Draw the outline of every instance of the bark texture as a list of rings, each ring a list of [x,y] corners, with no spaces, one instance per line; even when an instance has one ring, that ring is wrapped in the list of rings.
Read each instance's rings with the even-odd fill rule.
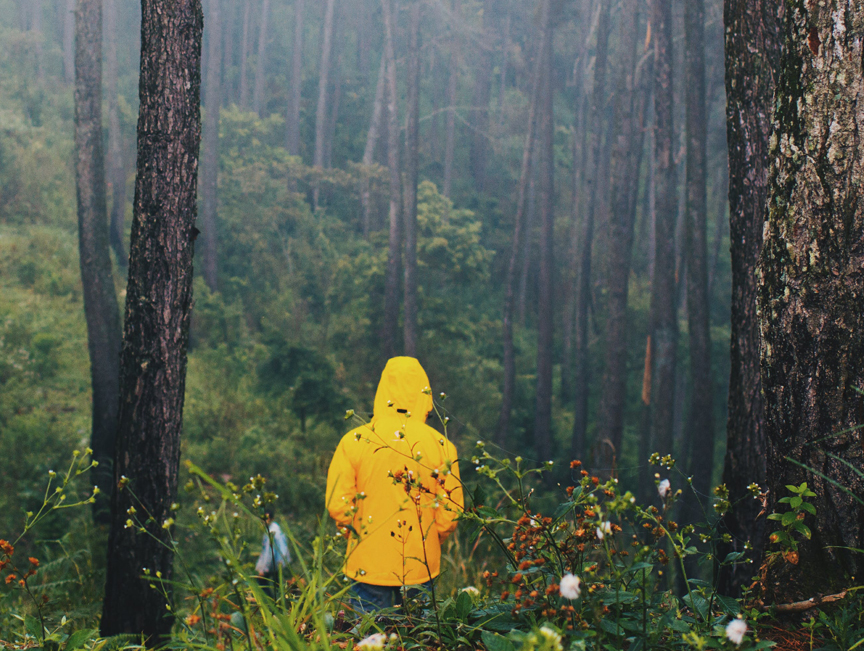
[[[450,49],[449,72],[447,90],[447,112],[443,177],[442,191],[445,196],[450,197],[452,190],[452,182],[455,151],[456,125],[456,118],[455,109],[457,101],[461,46],[459,35],[454,32],[451,43]],[[461,0],[453,0],[453,21],[459,23],[461,10]]]
[[[221,46],[221,17],[219,0],[208,0],[206,18],[207,46],[207,56],[208,62],[204,101],[205,115],[203,132],[202,187],[202,212],[201,219],[204,249],[203,272],[204,279],[210,290],[215,292],[218,288],[218,255],[217,232],[219,151],[219,132],[221,97],[221,59],[219,55]]]
[[[864,336],[864,198],[860,192],[864,179],[864,69],[864,5],[856,0],[792,1],[785,3],[782,55],[775,95],[774,131],[769,142],[770,169],[767,219],[758,273],[758,303],[761,344],[761,373],[765,404],[768,451],[767,480],[772,502],[790,493],[783,486],[806,481],[815,493],[816,516],[807,516],[803,522],[813,531],[812,539],[801,541],[797,565],[779,558],[769,567],[764,589],[776,598],[789,602],[844,588],[864,569],[864,557],[848,548],[864,548],[864,509],[854,496],[864,495],[864,456],[862,430],[853,428],[864,425]]]
[[[253,93],[253,111],[261,117],[264,107],[265,78],[267,43],[267,29],[269,22],[270,4],[270,0],[263,0],[261,8],[257,56],[256,61],[256,72]]]
[[[327,102],[329,87],[335,7],[335,0],[326,0],[321,55],[319,71],[319,84],[315,126],[315,137],[313,166],[320,170],[324,168],[326,140],[328,120]],[[319,197],[319,187],[316,182],[313,194],[313,208],[317,210]]]
[[[248,63],[249,50],[250,48],[250,36],[252,13],[252,0],[245,0],[243,18],[240,57],[240,78],[239,85],[240,107],[246,109],[249,105]]]
[[[486,180],[487,143],[489,123],[489,108],[492,74],[492,55],[494,51],[493,20],[495,0],[484,0],[482,22],[482,33],[478,43],[479,48],[472,107],[472,121],[473,127],[469,154],[472,174],[478,189],[483,192]]]
[[[725,527],[733,539],[721,555],[722,559],[731,551],[743,551],[748,539],[754,547],[753,557],[759,559],[763,546],[765,520],[757,518],[762,505],[747,496],[747,486],[754,482],[764,486],[766,469],[764,414],[759,362],[759,337],[756,299],[757,293],[755,271],[762,248],[762,233],[767,203],[768,164],[768,146],[772,122],[772,101],[780,52],[780,1],[776,0],[727,0],[724,12],[727,109],[726,113],[729,168],[729,211],[732,283],[731,319],[731,365],[728,402],[727,443],[723,477],[734,506],[723,518]],[[725,593],[735,595],[753,575],[753,567],[748,563],[720,571],[720,587]]]
[[[294,9],[294,39],[292,47],[292,71],[287,124],[287,146],[289,154],[296,156],[300,156],[300,115],[302,88],[303,34],[304,26],[305,0],[295,0]]]
[[[158,570],[170,595],[173,556],[164,522],[172,515],[171,504],[176,501],[188,337],[192,300],[192,264],[195,230],[200,122],[200,64],[203,18],[200,0],[142,0],[142,10],[137,169],[120,380],[120,408],[114,472],[115,482],[128,477],[128,489],[114,492],[101,632],[104,636],[124,633],[142,635],[154,646],[170,633],[173,620],[161,592],[147,587]],[[125,526],[128,508],[134,503],[142,521],[151,516],[147,536]],[[152,573],[149,581],[139,578],[145,566]]]
[[[407,125],[405,150],[406,160],[406,183],[404,195],[405,202],[404,213],[404,316],[403,320],[404,354],[411,357],[417,357],[417,319],[418,315],[417,294],[417,191],[419,179],[419,105],[420,83],[420,30],[421,8],[420,0],[415,0],[410,9],[410,37],[408,67]]]
[[[128,265],[128,256],[124,245],[125,233],[126,189],[126,174],[123,157],[118,102],[117,19],[116,0],[104,0],[105,52],[105,66],[106,72],[105,87],[107,96],[109,157],[108,177],[112,193],[112,204],[110,216],[110,241],[119,265],[125,269]]]
[[[373,164],[375,152],[381,129],[383,116],[383,107],[385,91],[387,62],[386,54],[382,54],[372,112],[362,163],[367,168]],[[363,237],[367,238],[371,229],[371,200],[369,182],[368,178],[362,178],[360,185],[360,192],[362,211],[362,221]]]
[[[108,498],[113,487],[111,470],[116,436],[121,332],[120,315],[112,271],[109,246],[102,132],[102,4],[100,0],[78,0],[75,16],[76,43],[75,62],[75,155],[80,267],[81,272],[85,315],[87,326],[92,395],[92,412],[91,447],[94,459],[100,463],[92,480]],[[108,522],[107,502],[99,499],[94,505],[94,517],[99,522]]]

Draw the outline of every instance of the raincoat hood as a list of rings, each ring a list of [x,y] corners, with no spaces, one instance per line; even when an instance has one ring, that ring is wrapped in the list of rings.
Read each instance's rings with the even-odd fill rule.
[[[411,413],[412,417],[424,421],[433,407],[433,400],[427,374],[417,359],[410,357],[396,357],[390,359],[383,370],[374,401],[373,421],[392,415],[402,409]]]

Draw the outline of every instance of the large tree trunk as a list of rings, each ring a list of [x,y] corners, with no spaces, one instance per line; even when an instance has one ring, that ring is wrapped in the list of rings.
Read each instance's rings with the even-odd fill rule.
[[[125,233],[126,175],[123,158],[118,103],[117,18],[115,0],[104,0],[105,43],[106,91],[107,95],[109,142],[109,158],[108,177],[112,192],[112,205],[110,217],[110,241],[119,265],[125,269],[129,263],[124,244]]]
[[[511,23],[512,19],[511,12],[507,11],[505,21],[501,46],[501,56],[499,84],[499,92],[497,101],[497,105],[498,122],[497,129],[499,137],[503,134],[504,126],[504,105],[507,86],[508,66],[510,53],[511,37]]]
[[[78,0],[75,16],[76,45],[75,60],[75,153],[80,265],[91,369],[92,405],[91,446],[94,458],[100,464],[94,474],[94,482],[108,498],[112,491],[111,462],[113,458],[117,421],[119,363],[121,339],[120,315],[110,259],[102,133],[102,5],[100,0]],[[98,522],[108,522],[107,503],[100,499],[94,506],[94,516]]]
[[[334,79],[333,88],[330,104],[328,122],[325,139],[324,169],[331,169],[333,166],[333,150],[336,137],[342,93],[342,57],[340,53],[334,67],[333,75]]]
[[[686,258],[686,276],[688,331],[690,358],[690,400],[687,433],[689,452],[687,471],[693,478],[693,488],[703,501],[701,508],[693,494],[684,495],[680,520],[683,524],[691,524],[700,519],[711,493],[714,458],[713,380],[711,366],[710,313],[708,287],[706,151],[707,147],[704,27],[705,15],[704,0],[689,0],[685,5],[685,33],[686,159],[686,200],[684,234],[684,254]],[[697,566],[693,561],[690,566],[694,571]]]
[[[384,47],[387,60],[388,155],[388,161],[390,184],[389,222],[389,242],[385,284],[385,300],[382,335],[383,352],[387,360],[396,354],[398,334],[399,298],[399,273],[401,265],[401,220],[402,198],[401,177],[399,163],[399,152],[400,132],[398,110],[398,91],[396,79],[396,65],[393,35],[395,28],[391,0],[382,0],[382,5],[385,28],[385,40]]]
[[[645,88],[637,88],[636,45],[638,41],[640,14],[638,0],[630,0],[621,8],[619,20],[619,43],[623,46],[617,86],[620,92],[616,102],[612,168],[610,229],[607,256],[607,335],[605,365],[602,381],[598,420],[598,439],[601,443],[600,467],[611,469],[622,453],[622,447],[626,398],[628,328],[627,303],[634,227],[636,195],[644,139],[641,121],[643,114],[643,99],[648,95]]]
[[[810,500],[816,511],[802,520],[812,531],[812,540],[793,534],[799,542],[797,565],[777,555],[769,566],[764,588],[770,597],[793,601],[844,588],[864,569],[864,559],[857,550],[864,547],[864,508],[858,500],[864,493],[864,436],[860,428],[864,423],[864,250],[864,203],[860,194],[864,176],[862,97],[864,93],[864,40],[864,4],[850,0],[828,0],[818,4],[799,0],[785,3],[782,53],[774,103],[774,130],[769,143],[770,172],[765,240],[757,273],[759,324],[762,335],[761,374],[766,416],[765,430],[768,443],[767,481],[771,505],[785,512],[789,507],[777,503],[778,498],[792,495],[784,486],[806,482],[816,496]]]
[[[753,558],[760,559],[764,541],[765,519],[757,517],[762,507],[758,501],[748,498],[747,486],[753,482],[764,486],[766,441],[764,427],[764,408],[758,359],[760,343],[756,302],[757,292],[755,271],[762,248],[762,233],[767,203],[768,155],[775,73],[779,66],[781,1],[777,0],[727,0],[725,7],[726,118],[729,165],[729,193],[732,287],[731,314],[731,367],[728,398],[727,443],[723,476],[733,507],[722,519],[733,540],[721,555],[723,559],[729,551],[745,551],[744,544],[750,540],[754,549]],[[728,594],[736,594],[753,575],[752,565],[745,563],[721,570],[719,587]]]
[[[365,168],[371,166],[374,160],[374,155],[382,123],[383,114],[382,110],[386,83],[386,69],[387,61],[386,54],[382,54],[373,106],[372,114],[362,161]],[[369,180],[364,177],[361,181],[360,193],[362,210],[362,226],[364,239],[368,237],[371,227],[371,205]]]
[[[650,336],[652,371],[651,393],[653,449],[662,454],[672,454],[673,437],[675,370],[678,333],[675,264],[675,232],[677,211],[676,190],[676,170],[673,152],[674,140],[673,117],[672,48],[672,0],[651,0],[651,22],[655,54],[654,71],[655,77],[654,100],[655,118],[654,167],[655,195],[654,261],[650,313]]]
[[[221,71],[220,67],[221,29],[221,20],[219,0],[208,0],[206,17],[208,67],[206,74],[204,103],[205,115],[203,134],[203,150],[201,187],[202,193],[202,211],[201,220],[204,246],[203,277],[211,292],[218,290],[218,256],[217,233],[219,146],[219,134],[221,95]]]
[[[484,0],[482,22],[482,35],[478,44],[479,48],[476,77],[473,92],[472,119],[473,127],[469,154],[472,174],[477,188],[481,192],[485,189],[486,175],[487,143],[489,123],[489,108],[492,74],[492,55],[494,51],[493,20],[494,12],[493,8],[495,4],[494,0]]]
[[[256,73],[254,82],[253,97],[253,111],[260,116],[262,116],[263,106],[264,101],[267,40],[267,29],[269,22],[270,4],[270,0],[263,0],[261,10],[256,65]]]
[[[454,30],[450,50],[449,73],[447,91],[447,112],[443,177],[443,194],[449,198],[451,195],[454,160],[455,156],[456,120],[455,110],[457,99],[460,62],[460,37]],[[459,24],[461,11],[461,0],[453,0],[453,22]]]
[[[235,0],[222,0],[222,5],[220,9],[220,16],[223,27],[222,42],[223,46],[222,53],[223,78],[221,91],[222,106],[227,107],[234,101],[235,91],[233,79],[234,59],[237,7]]]
[[[66,83],[71,84],[75,82],[75,6],[76,0],[62,0],[64,3],[63,34],[63,52],[64,76]]]
[[[249,103],[248,60],[250,45],[250,35],[252,11],[252,4],[253,0],[245,0],[243,19],[240,58],[240,80],[239,85],[240,107],[244,109],[248,109]]]
[[[335,0],[326,0],[322,45],[319,73],[319,87],[315,128],[315,142],[313,166],[320,171],[324,168],[325,144],[327,121],[327,99],[329,88],[330,62],[331,58],[335,3]],[[319,188],[317,182],[314,189],[313,209],[318,210]]]
[[[589,159],[585,170],[587,203],[580,234],[579,263],[577,278],[575,333],[574,396],[574,423],[572,435],[572,450],[574,454],[584,452],[588,417],[588,400],[591,382],[588,355],[589,323],[588,317],[591,300],[592,250],[595,218],[600,200],[601,151],[606,101],[606,79],[610,15],[610,0],[601,0],[595,56],[594,75],[590,128]]]
[[[305,0],[295,0],[294,11],[294,38],[292,46],[292,71],[287,122],[287,146],[289,154],[296,156],[300,156],[300,111],[302,84],[302,64],[304,20]]]
[[[171,505],[176,501],[186,370],[186,356],[192,300],[192,264],[195,230],[200,122],[200,61],[203,18],[200,0],[142,0],[142,15],[137,168],[123,347],[121,359],[119,424],[114,467],[114,482],[128,481],[128,489],[115,491],[112,501],[112,526],[109,539],[105,596],[101,626],[102,635],[128,634],[143,635],[150,645],[160,644],[171,631],[173,620],[162,592],[148,587],[158,572],[170,596],[173,554],[168,532],[162,525],[172,516]],[[125,528],[128,507],[134,505],[147,534],[139,533],[135,527]],[[140,578],[144,566],[151,574],[146,580]]]
[[[536,402],[534,426],[535,449],[542,461],[551,460],[553,451],[552,412],[553,336],[554,305],[553,292],[554,203],[554,117],[553,108],[554,80],[552,66],[552,41],[551,0],[545,0],[541,22],[546,35],[540,55],[543,76],[542,91],[538,105],[540,112],[539,116],[538,160],[541,231],[538,282],[538,325]]]
[[[406,158],[406,175],[404,225],[405,266],[404,273],[404,313],[403,326],[405,355],[416,357],[417,351],[417,201],[417,190],[419,178],[419,105],[420,83],[420,32],[421,2],[415,0],[410,10],[410,49],[408,63],[407,123],[405,152]]]
[[[36,70],[38,79],[44,79],[43,50],[43,28],[42,24],[43,12],[42,0],[29,0],[31,7],[32,16],[30,28],[37,36],[35,40]]]
[[[516,288],[517,272],[524,241],[527,237],[525,218],[529,180],[532,174],[532,159],[536,130],[536,115],[540,96],[543,71],[541,54],[546,48],[545,42],[548,37],[548,30],[543,28],[533,71],[531,99],[517,195],[516,212],[513,238],[505,283],[505,296],[502,321],[503,367],[504,372],[501,407],[494,441],[500,445],[505,443],[509,433],[510,421],[515,390],[515,354],[513,340],[513,318],[516,305]],[[543,3],[544,12],[548,11],[548,0]]]

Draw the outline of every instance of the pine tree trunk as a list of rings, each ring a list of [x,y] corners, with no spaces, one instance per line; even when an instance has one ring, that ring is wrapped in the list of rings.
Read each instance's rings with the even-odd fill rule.
[[[501,46],[501,57],[498,102],[498,131],[499,137],[503,135],[504,125],[504,103],[506,94],[507,84],[508,67],[511,41],[511,26],[512,16],[508,10],[505,20],[504,33]]]
[[[447,113],[443,178],[443,193],[447,198],[451,197],[454,160],[455,156],[456,121],[455,109],[457,101],[460,60],[460,37],[454,33],[452,39],[450,50],[449,73],[447,91]],[[453,0],[453,19],[457,24],[460,20],[461,8],[461,0]]]
[[[203,278],[211,291],[218,291],[218,255],[217,232],[219,149],[219,133],[221,98],[221,75],[220,64],[221,32],[221,18],[219,0],[208,0],[205,22],[206,26],[208,64],[204,92],[205,118],[203,128],[203,147],[201,185],[202,202],[201,229],[203,237]]]
[[[386,81],[386,54],[382,54],[375,94],[373,102],[373,109],[362,162],[367,168],[373,164],[375,150],[382,124],[383,110],[382,111]],[[360,192],[362,211],[362,225],[364,239],[368,238],[371,227],[371,205],[369,180],[365,177],[361,182]]]
[[[222,56],[223,76],[221,98],[223,107],[227,107],[234,101],[235,93],[235,87],[233,82],[235,33],[237,6],[235,0],[222,0],[220,12],[223,28],[222,40],[223,44]]]
[[[315,144],[313,166],[319,170],[323,170],[324,166],[325,143],[327,120],[327,99],[329,88],[330,62],[331,58],[335,3],[335,0],[326,0],[322,45],[319,73],[319,87],[315,128]],[[319,187],[316,182],[313,194],[314,194],[313,209],[318,210]]]
[[[654,172],[655,194],[654,262],[650,312],[651,355],[652,367],[652,429],[653,449],[662,454],[672,454],[674,413],[674,393],[678,331],[677,318],[675,235],[677,209],[676,192],[676,170],[673,152],[674,130],[673,126],[672,39],[672,0],[651,0],[651,22],[655,56],[654,68],[655,78],[654,98],[655,132],[654,148],[655,162]]]
[[[552,66],[552,39],[551,0],[545,0],[541,22],[546,33],[541,54],[544,77],[539,105],[538,153],[539,163],[539,188],[541,231],[538,282],[538,324],[536,401],[534,427],[535,450],[543,462],[552,459],[553,449],[552,410],[553,339],[554,304],[553,292],[554,206],[555,202],[554,189],[554,114],[553,110],[554,78]]]
[[[43,10],[42,0],[29,0],[31,6],[32,16],[30,29],[37,35],[35,42],[36,66],[37,78],[40,80],[44,79],[43,48],[42,40],[44,35],[42,26]]]
[[[260,116],[263,116],[264,102],[267,41],[267,29],[269,22],[270,4],[270,0],[263,0],[261,9],[256,67],[256,72],[253,93],[253,111]]]
[[[477,189],[482,192],[485,188],[486,174],[487,143],[489,123],[489,109],[492,74],[492,54],[494,50],[493,44],[494,40],[493,31],[494,0],[483,0],[482,35],[478,44],[479,48],[476,77],[473,91],[472,120],[473,127],[469,154],[472,174]]]
[[[302,90],[302,65],[305,0],[295,0],[294,11],[294,38],[292,48],[292,71],[287,124],[287,146],[289,154],[296,156],[300,156],[300,109]]]
[[[400,132],[398,110],[398,91],[396,79],[396,64],[393,37],[395,29],[391,0],[382,0],[382,5],[385,28],[385,52],[387,60],[388,157],[390,184],[388,257],[385,281],[385,303],[383,319],[382,336],[383,351],[386,360],[396,355],[398,335],[399,297],[399,275],[401,264],[401,243],[402,239],[401,226],[402,193],[399,154]]]
[[[92,419],[91,442],[93,457],[100,465],[94,473],[93,481],[108,499],[112,491],[111,461],[114,455],[117,421],[119,363],[121,340],[120,316],[110,258],[102,132],[102,4],[100,0],[78,0],[75,16],[76,45],[75,58],[75,154],[80,263],[85,315],[87,326],[92,395]],[[108,522],[107,503],[100,499],[94,505],[94,518],[99,522]]]
[[[128,265],[128,257],[124,246],[126,197],[126,175],[123,158],[118,103],[117,21],[115,0],[104,0],[105,48],[105,59],[106,77],[105,84],[107,96],[109,141],[109,161],[108,176],[112,192],[112,205],[110,217],[110,241],[120,267],[125,269]]]
[[[864,568],[864,559],[857,550],[864,547],[864,509],[859,500],[864,494],[864,394],[864,206],[860,193],[864,178],[864,160],[860,146],[864,132],[861,98],[864,93],[864,40],[864,4],[850,0],[827,0],[819,4],[796,0],[785,4],[782,53],[774,101],[774,130],[769,143],[770,170],[765,238],[757,274],[758,314],[761,337],[761,374],[766,416],[765,429],[768,446],[767,477],[769,505],[786,512],[789,507],[776,501],[791,494],[784,486],[806,482],[816,496],[808,501],[815,507],[815,515],[806,514],[802,523],[813,530],[810,541],[795,533],[799,543],[797,564],[780,556],[768,567],[765,590],[774,599],[799,600],[848,587]]]
[[[253,0],[245,0],[244,8],[240,57],[240,84],[239,82],[240,108],[247,109],[249,105],[248,62],[249,51],[250,47],[250,37],[252,6]]]
[[[588,320],[591,297],[592,253],[595,219],[600,201],[601,148],[603,133],[606,99],[606,80],[610,15],[609,0],[601,0],[594,68],[594,83],[591,110],[589,156],[585,172],[587,205],[581,230],[577,284],[575,331],[574,396],[574,423],[571,443],[573,452],[584,451],[588,419],[588,400],[591,383],[588,354],[589,324]]]
[[[415,0],[410,9],[410,47],[408,65],[407,123],[405,152],[406,158],[406,175],[404,225],[405,266],[404,273],[404,312],[403,327],[405,355],[413,357],[417,356],[417,191],[419,179],[419,105],[420,83],[420,32],[421,4],[419,0]]]
[[[612,156],[612,173],[609,247],[607,253],[607,310],[605,370],[602,380],[598,419],[598,439],[601,443],[600,468],[611,469],[622,454],[622,449],[626,395],[628,329],[627,304],[635,214],[635,187],[638,183],[644,132],[641,123],[641,102],[647,94],[644,88],[638,88],[636,78],[636,45],[638,41],[640,14],[638,0],[630,0],[620,8],[619,17],[620,43],[625,45],[619,66],[617,87],[619,91],[616,102],[614,136]]]
[[[142,0],[142,7],[138,157],[120,380],[119,423],[114,470],[115,483],[128,478],[127,489],[114,492],[101,635],[141,634],[151,646],[162,642],[174,623],[162,592],[148,587],[159,571],[170,602],[173,556],[169,534],[163,525],[172,516],[171,505],[176,502],[189,327],[192,302],[192,264],[195,230],[200,122],[200,64],[203,18],[200,0]],[[148,534],[139,533],[135,527],[126,528],[127,509],[134,504]],[[145,566],[151,575],[147,580],[139,578]]]
[[[75,81],[75,8],[76,0],[62,0],[64,4],[63,31],[63,51],[64,77],[67,84],[73,84]]]
[[[688,332],[690,357],[690,398],[687,434],[690,457],[687,461],[687,471],[693,478],[693,487],[698,495],[705,496],[701,508],[692,494],[684,495],[680,520],[684,524],[695,523],[709,505],[706,501],[711,494],[714,457],[713,379],[711,364],[710,312],[708,288],[707,211],[706,155],[707,149],[705,59],[704,31],[705,13],[704,0],[689,0],[685,5],[685,40],[686,164],[684,246],[687,269],[686,277]]]
[[[747,485],[754,483],[764,486],[766,474],[764,412],[759,363],[760,338],[756,302],[757,293],[755,272],[761,251],[763,226],[767,203],[768,165],[768,144],[771,131],[775,72],[779,67],[781,2],[777,0],[727,0],[725,7],[726,118],[729,165],[729,194],[732,288],[731,315],[731,366],[728,400],[727,445],[723,476],[733,507],[722,519],[733,541],[721,554],[722,559],[731,551],[743,552],[745,543],[750,541],[754,547],[753,558],[760,559],[764,541],[765,520],[757,517],[761,509],[760,503],[748,497]],[[720,587],[727,594],[736,595],[754,574],[752,564],[743,564],[721,570]]]
[[[330,102],[329,119],[326,134],[325,142],[324,169],[331,169],[333,166],[333,149],[337,130],[342,93],[342,59],[341,54],[337,59],[333,72],[334,80],[332,96]]]
[[[529,180],[532,174],[532,159],[536,134],[537,110],[540,98],[543,71],[541,54],[546,48],[545,40],[549,37],[548,29],[543,29],[532,76],[533,83],[525,142],[523,150],[514,224],[514,231],[505,284],[505,298],[502,321],[503,365],[504,372],[501,407],[495,434],[495,442],[500,445],[506,443],[509,433],[515,387],[515,354],[513,340],[513,321],[516,299],[517,270],[525,239],[527,238],[525,219]],[[548,2],[543,2],[545,12]]]

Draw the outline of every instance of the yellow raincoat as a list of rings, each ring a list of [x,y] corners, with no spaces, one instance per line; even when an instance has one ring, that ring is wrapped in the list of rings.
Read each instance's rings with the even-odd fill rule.
[[[344,571],[350,577],[362,583],[385,586],[418,585],[440,574],[440,545],[456,527],[456,520],[464,505],[455,447],[446,437],[424,423],[433,405],[427,374],[415,358],[398,357],[389,360],[383,372],[375,398],[373,419],[369,424],[347,433],[340,442],[329,467],[327,485],[327,509],[343,533],[350,534]]]

